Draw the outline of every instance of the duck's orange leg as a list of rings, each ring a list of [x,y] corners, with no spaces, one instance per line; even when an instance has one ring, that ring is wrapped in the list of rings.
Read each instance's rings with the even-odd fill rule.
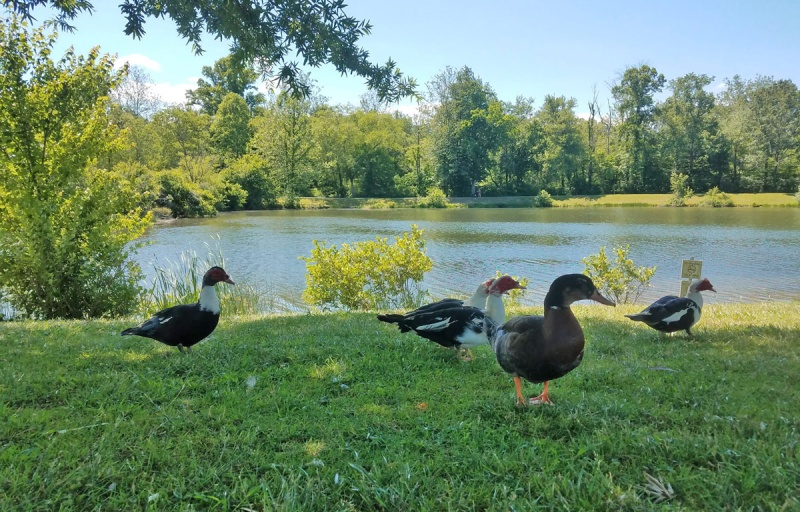
[[[538,396],[529,398],[528,403],[530,405],[553,404],[548,395],[549,381],[545,381],[544,386],[542,393]]]
[[[517,397],[515,402],[517,406],[526,406],[527,403],[522,393],[522,385],[521,380],[519,376],[514,376],[514,382],[516,390],[516,395]]]

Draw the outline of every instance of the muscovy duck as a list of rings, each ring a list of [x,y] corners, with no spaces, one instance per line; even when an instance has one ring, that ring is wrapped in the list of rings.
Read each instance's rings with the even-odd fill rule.
[[[426,313],[438,310],[461,306],[483,308],[489,295],[489,286],[493,283],[494,279],[490,279],[485,282],[480,284],[472,296],[466,300],[451,298],[445,298],[420,307],[403,315],[383,315],[389,317],[397,317],[413,315],[421,313]]]
[[[658,299],[638,314],[624,315],[634,321],[640,321],[656,330],[666,333],[670,333],[682,330],[686,331],[688,336],[692,336],[691,329],[700,319],[703,302],[702,291],[711,291],[716,292],[708,278],[692,280],[686,297],[666,296]]]
[[[514,377],[517,405],[553,404],[548,395],[549,381],[564,376],[578,366],[582,361],[585,342],[583,331],[570,306],[576,301],[590,299],[605,305],[616,306],[613,302],[601,295],[590,278],[581,274],[567,274],[556,278],[551,285],[544,301],[544,316],[521,316],[513,317],[501,325],[489,338],[500,366]],[[522,393],[522,378],[533,383],[544,383],[543,391],[539,396],[525,399]]]
[[[160,311],[137,327],[129,328],[122,331],[121,336],[136,335],[153,339],[170,346],[175,346],[182,352],[191,352],[191,347],[205,338],[212,333],[218,324],[220,313],[220,303],[214,285],[219,282],[234,284],[229,275],[221,267],[213,266],[204,274],[198,302],[194,304],[177,305]]]
[[[401,332],[413,331],[420,336],[444,347],[467,351],[466,357],[469,357],[468,349],[474,346],[489,343],[485,333],[480,334],[483,327],[483,316],[493,319],[494,324],[498,324],[505,319],[505,309],[500,295],[510,290],[524,287],[508,275],[494,280],[486,281],[487,288],[491,285],[492,291],[486,299],[487,310],[485,314],[480,308],[456,302],[443,302],[448,299],[416,309],[403,315],[397,314],[377,315],[380,321],[397,324]]]

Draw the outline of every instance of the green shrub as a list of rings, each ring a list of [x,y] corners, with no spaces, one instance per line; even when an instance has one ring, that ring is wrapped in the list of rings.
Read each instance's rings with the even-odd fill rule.
[[[225,261],[218,240],[213,248],[206,242],[207,253],[204,259],[200,259],[194,250],[184,251],[176,262],[167,261],[164,265],[156,259],[153,263],[155,276],[149,290],[143,295],[139,308],[140,314],[149,314],[174,305],[192,303],[198,300],[204,273],[211,267],[216,265],[225,268]],[[259,313],[271,305],[265,302],[266,295],[237,277],[235,271],[226,268],[236,285],[232,286],[223,284],[216,287],[223,310],[230,315]]]
[[[630,245],[612,248],[615,255],[613,263],[606,254],[605,247],[601,247],[599,253],[586,257],[581,260],[585,267],[584,274],[590,277],[601,292],[619,304],[635,303],[649,284],[650,280],[656,271],[656,267],[637,267],[633,261],[628,257]]]
[[[57,35],[44,33],[43,28],[30,30],[18,17],[6,15],[0,25],[0,136],[3,155],[0,168],[0,300],[8,303],[9,313],[41,319],[113,316],[129,313],[135,306],[139,292],[140,268],[128,257],[151,220],[141,207],[148,202],[119,174],[94,164],[124,145],[118,126],[109,119],[109,93],[121,83],[124,72],[114,70],[112,57],[100,54],[96,47],[83,57],[70,49],[55,62],[51,58]]]
[[[422,236],[423,231],[412,225],[412,231],[403,233],[402,238],[395,237],[395,245],[390,245],[386,238],[377,237],[375,241],[356,242],[353,246],[344,243],[341,247],[331,246],[326,248],[325,243],[315,240],[310,257],[300,257],[306,264],[307,271],[306,278],[307,287],[302,294],[307,303],[324,309],[339,308],[362,310],[414,307],[426,295],[416,287],[434,264],[425,252],[425,241]]]
[[[418,205],[419,207],[428,208],[447,208],[449,204],[447,197],[441,189],[437,187],[432,187],[428,189],[428,194],[419,200]]]
[[[225,181],[216,189],[216,202],[214,206],[217,211],[236,211],[244,209],[247,199],[248,192],[241,187],[238,183]]]
[[[680,207],[686,206],[686,200],[693,195],[692,189],[688,187],[687,183],[688,181],[688,175],[682,173],[678,173],[673,171],[670,177],[670,184],[672,195],[668,203],[669,206]]]
[[[159,183],[162,191],[156,201],[156,205],[170,208],[173,217],[199,217],[214,216],[217,211],[214,205],[217,201],[211,192],[204,190],[182,177],[179,171],[167,171],[160,174]]]
[[[259,210],[277,207],[277,201],[274,191],[274,184],[270,178],[266,165],[262,159],[253,155],[246,155],[235,161],[225,172],[225,179],[230,182],[238,184],[247,194],[243,209],[252,210]]]
[[[534,197],[533,202],[533,207],[552,207],[553,203],[553,198],[546,190],[542,189],[537,196]]]
[[[704,205],[714,207],[733,207],[734,205],[733,199],[726,193],[719,190],[718,187],[714,187],[705,194],[703,202]]]

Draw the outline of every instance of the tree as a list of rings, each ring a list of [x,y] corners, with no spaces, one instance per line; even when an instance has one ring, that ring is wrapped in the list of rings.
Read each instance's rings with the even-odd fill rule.
[[[502,107],[491,88],[476,77],[470,68],[465,67],[457,71],[448,68],[433,79],[429,85],[429,102],[436,104],[434,119],[434,153],[436,160],[436,173],[441,187],[448,195],[472,195],[477,183],[485,179],[490,166],[491,152],[498,148],[498,128],[503,119]]]
[[[624,142],[629,161],[625,178],[627,192],[638,192],[658,190],[666,186],[665,179],[658,174],[652,137],[653,133],[652,124],[656,106],[653,95],[662,90],[666,79],[651,66],[643,65],[637,68],[626,69],[619,83],[613,86],[611,90],[621,119],[620,134]]]
[[[202,67],[202,75],[208,80],[198,79],[196,89],[186,91],[187,104],[200,106],[203,112],[209,115],[215,115],[222,101],[228,94],[233,93],[242,97],[252,112],[266,100],[263,94],[257,92],[255,83],[258,78],[258,74],[250,68],[238,65],[229,55],[216,61],[212,67],[206,66]]]
[[[245,154],[251,137],[250,122],[251,118],[247,103],[241,96],[234,93],[228,93],[221,102],[210,128],[211,144],[219,154],[228,159],[241,157]]]
[[[568,99],[562,96],[558,97],[547,95],[543,105],[537,113],[537,119],[541,125],[544,150],[540,157],[541,163],[541,174],[538,182],[540,188],[552,190],[556,189],[560,193],[584,192],[587,186],[584,180],[580,179],[577,171],[580,167],[585,151],[574,110],[576,103],[573,98]]]
[[[307,99],[299,99],[284,92],[277,97],[264,114],[254,120],[254,129],[253,146],[255,153],[266,159],[275,174],[274,182],[283,195],[286,206],[294,206],[297,196],[308,191],[312,180],[310,174],[314,143],[312,137],[310,117],[312,103]]]
[[[368,52],[357,44],[360,38],[370,33],[372,26],[366,21],[360,21],[346,14],[344,0],[318,0],[311,2],[304,0],[255,0],[244,2],[233,2],[227,0],[124,0],[119,6],[126,19],[125,33],[136,38],[144,37],[146,19],[170,17],[175,23],[179,35],[191,43],[196,54],[202,54],[202,37],[204,33],[219,39],[231,41],[231,56],[238,65],[248,66],[257,61],[265,76],[277,78],[297,95],[308,96],[311,90],[297,63],[288,59],[290,54],[297,54],[307,66],[316,67],[330,63],[341,74],[355,74],[365,78],[369,88],[375,90],[382,99],[393,102],[405,96],[414,95],[416,85],[413,79],[405,78],[390,58],[383,66],[370,62]],[[69,21],[84,12],[92,13],[93,5],[89,0],[13,0],[4,3],[29,21],[38,6],[50,6],[56,13],[53,21],[61,29],[70,31]]]
[[[761,156],[759,166],[762,176],[759,192],[780,191],[787,192],[796,190],[800,167],[798,159],[798,138],[800,138],[800,97],[797,86],[789,80],[775,80],[771,78],[762,78],[749,95],[754,147]]]
[[[173,106],[159,112],[153,117],[153,122],[160,136],[162,150],[163,168],[180,168],[190,181],[199,184],[203,182],[212,169],[209,152],[211,117],[185,106]]]
[[[661,106],[659,116],[663,121],[664,144],[673,172],[684,173],[688,176],[692,187],[696,190],[705,190],[711,187],[712,178],[711,169],[713,146],[714,139],[718,136],[717,120],[713,115],[715,100],[713,95],[703,89],[712,83],[713,77],[691,73],[669,82],[672,93]]]
[[[405,151],[409,144],[410,121],[406,118],[399,118],[389,114],[372,111],[358,111],[352,115],[358,128],[358,136],[356,140],[354,165],[357,175],[360,179],[360,194],[366,197],[378,197],[394,195],[394,177],[406,173],[408,169],[405,165]]]
[[[355,195],[356,163],[356,144],[360,137],[360,133],[353,115],[348,115],[336,109],[328,108],[321,108],[316,111],[312,117],[312,133],[317,145],[316,161],[318,162],[319,171],[317,185],[321,192],[327,196],[343,197]]]
[[[123,73],[113,71],[113,59],[93,49],[86,57],[75,55],[71,49],[56,63],[49,57],[57,36],[44,34],[41,29],[29,33],[26,25],[13,16],[0,22],[0,178],[0,269],[4,297],[19,311],[38,318],[78,318],[129,313],[135,304],[141,271],[129,258],[131,242],[143,233],[151,218],[136,208],[137,198],[126,182],[107,170],[92,164],[119,143],[119,130],[108,118],[108,95],[120,82]]]
[[[152,90],[153,82],[149,74],[142,68],[138,66],[129,66],[122,81],[114,90],[111,98],[125,110],[137,116],[149,119],[157,111],[162,107],[162,102]]]

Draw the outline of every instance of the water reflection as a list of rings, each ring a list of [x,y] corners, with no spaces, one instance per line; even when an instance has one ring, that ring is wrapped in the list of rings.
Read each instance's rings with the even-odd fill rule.
[[[221,215],[214,219],[182,220],[152,228],[146,238],[154,243],[139,251],[138,258],[146,272],[151,272],[153,258],[176,260],[182,251],[192,249],[203,255],[206,243],[218,236],[229,270],[236,279],[256,284],[275,295],[279,310],[304,310],[300,296],[305,286],[305,263],[297,257],[309,255],[315,238],[336,245],[402,234],[414,223],[426,230],[428,253],[435,265],[423,284],[435,297],[467,295],[481,281],[498,270],[531,279],[524,301],[528,304],[541,304],[548,285],[558,274],[582,271],[581,258],[597,252],[601,246],[631,245],[630,255],[637,264],[659,267],[650,288],[640,300],[648,301],[679,289],[681,259],[692,257],[704,260],[704,273],[710,277],[719,293],[707,299],[719,302],[800,299],[800,209],[774,208],[707,209],[693,208],[576,208],[572,209],[345,210],[248,212]]]

